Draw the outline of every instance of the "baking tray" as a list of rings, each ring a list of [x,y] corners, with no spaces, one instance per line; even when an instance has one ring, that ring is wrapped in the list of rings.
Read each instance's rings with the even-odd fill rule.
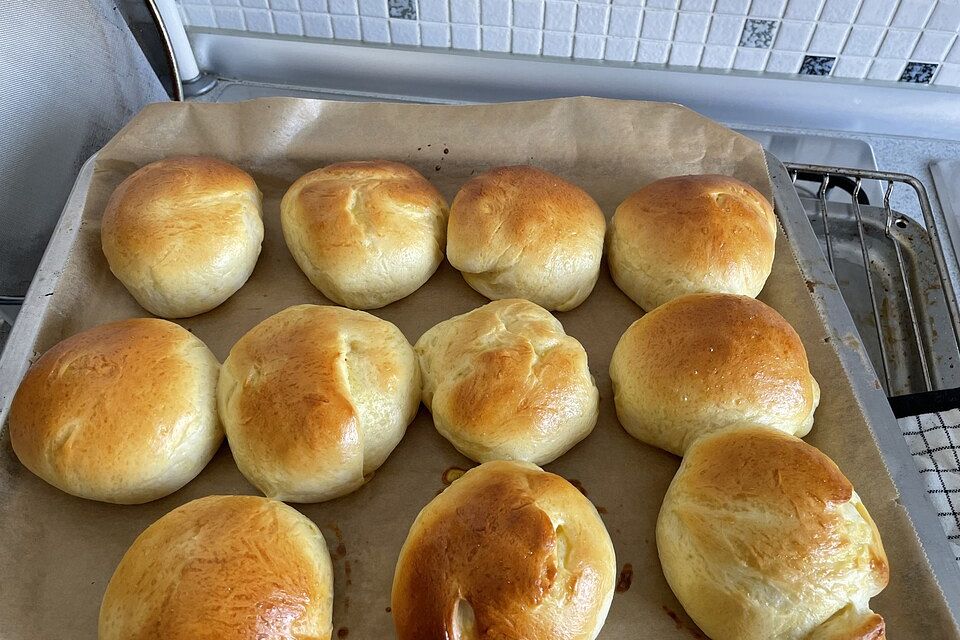
[[[959,638],[960,575],[860,339],[783,165],[769,155],[766,160],[781,228],[773,274],[760,298],[784,314],[801,335],[824,393],[813,431],[807,440],[832,456],[854,483],[881,529],[891,563],[891,585],[871,603],[887,619],[890,638]],[[407,161],[425,173],[449,199],[471,172],[524,158],[575,180],[595,196],[608,216],[645,174],[630,156],[648,133],[634,121],[648,111],[634,103],[573,98],[525,105],[471,107],[354,105],[283,101],[263,101],[265,108],[300,110],[314,136],[328,126],[361,126],[376,132],[374,153]],[[139,532],[174,507],[205,494],[256,493],[237,471],[226,445],[197,479],[175,494],[149,504],[125,507],[86,501],[63,494],[30,474],[15,458],[4,427],[0,445],[0,638],[94,638],[100,598],[117,562]],[[584,342],[601,395],[601,414],[595,433],[547,468],[576,482],[599,508],[613,539],[619,566],[632,565],[632,584],[616,594],[601,638],[688,638],[699,633],[670,592],[660,571],[654,539],[655,513],[680,459],[630,439],[616,421],[607,369],[616,339],[642,312],[613,285],[604,264],[596,290],[580,308],[558,315],[568,332]],[[417,512],[442,488],[447,470],[471,465],[434,431],[429,414],[422,408],[400,446],[366,486],[341,500],[297,507],[321,527],[332,553],[335,575],[334,625],[340,637],[393,638],[389,601],[393,569],[401,544]],[[60,339],[107,319],[144,315],[108,271],[99,251],[99,212],[113,187],[139,164],[102,156],[91,159],[81,172],[0,361],[0,420],[4,421],[13,394],[30,361]],[[245,288],[215,311],[182,322],[223,358],[236,340],[258,320],[294,303],[325,302],[297,269],[283,243],[277,217],[279,197],[299,172],[337,159],[370,156],[352,136],[321,155],[292,139],[288,160],[263,161],[250,168],[265,194],[266,239],[257,269]],[[446,262],[419,292],[374,313],[397,324],[412,342],[436,322],[485,303]],[[168,140],[172,152],[181,148],[179,134],[230,159],[233,141],[205,137],[190,129],[190,108],[172,111],[169,118],[142,134],[144,149],[157,140]],[[530,142],[511,129],[514,117],[587,132],[553,154],[550,140]],[[235,136],[255,125],[236,104],[225,118]],[[460,120],[465,132],[436,132]]]

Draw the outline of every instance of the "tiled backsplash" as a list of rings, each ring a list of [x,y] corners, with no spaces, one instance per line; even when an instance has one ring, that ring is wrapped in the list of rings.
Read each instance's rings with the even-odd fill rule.
[[[645,63],[716,70],[760,71],[960,87],[960,0],[581,0],[577,2],[562,0],[180,0],[184,21],[190,26],[386,44],[475,50],[579,59]]]

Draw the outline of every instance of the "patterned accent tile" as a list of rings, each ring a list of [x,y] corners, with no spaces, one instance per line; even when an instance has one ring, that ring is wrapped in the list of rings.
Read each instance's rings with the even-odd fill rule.
[[[683,13],[681,12],[678,17],[674,37],[675,42],[697,43],[702,46],[706,40],[708,29],[710,25],[710,14],[702,13]]]
[[[451,27],[451,38],[452,46],[457,49],[476,50],[480,50],[480,26],[463,24],[453,24]]]
[[[802,53],[789,51],[773,51],[768,59],[765,71],[776,73],[793,74],[797,73],[804,57]]]
[[[842,53],[847,54],[861,56],[874,56],[879,49],[886,32],[882,27],[863,25],[854,25],[847,39]]]
[[[450,28],[448,24],[432,23],[420,23],[421,45],[426,47],[449,48],[451,45]]]
[[[918,84],[929,84],[932,80],[938,68],[938,64],[911,61],[907,63],[899,79],[899,82],[913,83]]]
[[[670,65],[678,66],[695,67],[699,65],[704,49],[703,45],[690,42],[678,42],[673,44],[670,50],[668,61]]]
[[[652,64],[665,64],[668,59],[670,43],[665,41],[645,40],[639,42],[636,61],[641,63]]]
[[[572,56],[573,50],[573,37],[572,33],[561,32],[545,31],[543,37],[543,55],[548,56],[568,58]]]
[[[816,23],[810,22],[803,22],[783,21],[780,26],[777,33],[774,45],[775,49],[783,51],[801,52],[806,51],[808,45],[811,39]]]
[[[502,27],[491,27],[483,26],[481,29],[481,47],[484,51],[501,52],[510,52],[510,29]]]
[[[544,22],[544,0],[515,0],[513,4],[513,26],[517,27],[535,29],[542,29]]]
[[[830,55],[839,53],[843,47],[851,27],[847,24],[818,23],[813,36],[808,47],[809,51],[816,54],[826,54]]]
[[[732,46],[707,45],[701,58],[700,65],[701,68],[717,69],[727,69],[731,68],[736,51],[736,48]]]
[[[745,48],[738,48],[733,64],[734,69],[746,71],[761,71],[765,68],[767,60],[769,57],[769,51],[765,49]]]
[[[863,0],[860,11],[857,16],[856,23],[880,26],[885,26],[889,24],[897,7],[897,0]]]
[[[711,23],[707,39],[707,44],[713,44],[733,46],[738,43],[743,31],[745,19],[741,16],[723,15],[715,15]]]
[[[836,58],[831,56],[821,56],[805,55],[803,59],[798,73],[802,75],[821,76],[828,76],[831,74]]]
[[[575,30],[579,34],[587,34],[602,35],[606,34],[610,11],[609,5],[591,4],[582,4],[578,7]]]
[[[641,17],[641,9],[634,7],[627,7],[615,6],[612,8],[608,35],[636,38],[639,32]]]
[[[391,18],[396,18],[412,20],[417,20],[417,13],[415,0],[388,0],[388,13]]]
[[[604,49],[606,38],[600,35],[587,34],[577,33],[574,39],[574,57],[580,59],[589,59],[598,60],[603,59]]]
[[[769,49],[772,45],[778,24],[776,20],[750,18],[745,21],[744,27],[739,42],[740,46]]]
[[[833,70],[833,76],[838,77],[861,79],[866,78],[868,71],[873,60],[871,57],[866,57],[842,55],[838,58]]]
[[[604,57],[606,60],[626,62],[631,62],[636,58],[637,42],[635,38],[608,37],[607,40]]]
[[[542,48],[542,31],[539,29],[514,29],[511,42],[511,51],[516,54],[533,55],[540,55]]]

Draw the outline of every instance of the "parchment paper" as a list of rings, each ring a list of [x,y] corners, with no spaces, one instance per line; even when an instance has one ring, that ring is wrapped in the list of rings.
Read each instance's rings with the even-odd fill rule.
[[[145,314],[110,273],[100,250],[99,219],[112,188],[139,166],[173,154],[213,154],[251,171],[264,194],[266,236],[257,268],[249,282],[219,309],[180,322],[205,341],[221,360],[240,336],[262,319],[294,303],[328,303],[299,271],[282,241],[278,204],[286,187],[302,173],[334,161],[380,157],[405,162],[422,171],[451,201],[458,187],[473,174],[499,164],[532,163],[559,174],[588,190],[609,217],[626,195],[654,179],[682,173],[724,173],[743,179],[770,196],[772,190],[760,146],[684,108],[673,105],[578,98],[487,106],[433,106],[267,99],[235,104],[158,104],[145,109],[101,151],[73,252],[56,287],[35,348],[39,354],[64,337],[106,321]],[[237,471],[226,445],[198,478],[170,497],[142,506],[115,506],[73,498],[43,483],[18,463],[4,431],[0,459],[0,532],[3,544],[0,571],[0,636],[7,638],[95,638],[99,603],[110,576],[127,547],[146,526],[178,505],[208,494],[256,493]],[[556,314],[568,331],[585,345],[601,394],[600,420],[593,434],[547,469],[577,482],[600,510],[614,543],[619,566],[632,565],[632,582],[615,596],[601,639],[660,639],[702,637],[669,590],[661,572],[654,539],[655,515],[680,459],[630,438],[616,421],[608,372],[609,358],[620,335],[642,312],[611,281],[604,263],[598,285],[586,302],[572,312]],[[877,522],[892,566],[891,584],[872,606],[887,619],[890,639],[953,638],[957,635],[863,417],[782,233],[773,272],[761,298],[785,316],[801,335],[824,396],[809,441],[833,457],[851,479]],[[343,638],[391,639],[390,587],[398,551],[417,512],[442,489],[445,470],[472,466],[434,431],[429,413],[423,408],[399,447],[365,487],[333,502],[297,507],[323,529],[335,566],[334,626]],[[374,314],[397,324],[412,343],[434,323],[486,303],[446,262],[423,288]]]

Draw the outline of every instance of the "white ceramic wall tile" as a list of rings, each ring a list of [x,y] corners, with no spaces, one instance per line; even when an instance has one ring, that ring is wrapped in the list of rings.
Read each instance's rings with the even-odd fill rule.
[[[762,18],[779,18],[783,16],[786,5],[786,0],[752,0],[749,11],[749,15]]]
[[[219,6],[214,8],[214,17],[217,28],[225,29],[242,30],[245,28],[245,24],[242,11],[239,7],[231,7]],[[299,14],[286,12],[282,15],[291,16],[299,23]],[[290,33],[279,31],[280,23],[277,22],[278,33]],[[281,14],[275,14],[275,21],[279,16]],[[300,35],[299,33],[294,35]]]
[[[909,57],[912,61],[933,62],[939,62],[944,60],[953,42],[956,38],[956,33],[929,31],[922,34],[915,48]]]
[[[575,2],[564,2],[552,1],[547,3],[545,11],[545,29],[554,31],[573,32],[575,27],[577,6]]]
[[[790,0],[785,11],[784,18],[792,20],[804,20],[811,21],[817,19],[824,4],[824,0]]]
[[[636,58],[637,44],[636,38],[615,37],[609,37],[606,44],[604,56],[606,60],[626,62],[632,61]]]
[[[448,23],[449,18],[448,4],[446,0],[418,0],[418,16],[421,21],[426,22]],[[360,0],[362,4],[365,0]],[[361,6],[361,13],[363,12]]]
[[[316,38],[333,38],[332,22],[329,15],[321,14],[304,14],[303,19],[305,36]]]
[[[503,52],[510,52],[510,29],[503,27],[487,27],[485,26],[481,28],[481,46],[484,51]]]
[[[774,44],[774,49],[784,51],[800,52],[806,51],[812,37],[816,24],[812,22],[805,22],[783,21],[780,26]]]
[[[513,26],[522,28],[541,29],[544,23],[544,4],[543,0],[515,0],[513,4]]]
[[[387,4],[386,0],[359,0],[359,11],[362,16],[387,18],[388,14]],[[426,4],[436,3],[438,0],[421,0],[421,8]],[[445,22],[448,18],[445,10],[443,19]],[[442,4],[446,7],[446,2],[442,0]]]
[[[930,83],[940,87],[960,87],[960,0],[178,0],[183,19],[189,27],[238,30],[266,34],[362,41],[369,43],[485,51],[579,59],[788,74],[809,74],[818,70],[839,81],[864,78],[894,82]]]
[[[750,5],[750,0],[717,0],[714,9],[714,13],[721,14],[746,15],[748,9]]]
[[[451,22],[459,24],[479,24],[480,13],[479,4],[479,0],[450,0],[450,6]]]
[[[851,27],[847,24],[823,23],[818,23],[808,47],[810,53],[816,55],[834,55],[840,52],[844,44]]]
[[[268,10],[258,9],[244,9],[244,18],[247,30],[260,33],[274,33],[272,15]]]
[[[733,45],[738,43],[744,27],[745,18],[741,16],[727,15],[715,15],[712,20],[709,30],[707,41],[708,44],[718,44]]]
[[[751,71],[760,71],[764,70],[767,59],[769,55],[769,51],[764,49],[741,47],[738,49],[734,59],[733,68],[738,70]]]
[[[671,47],[668,60],[669,65],[680,66],[694,67],[698,66],[704,49],[703,45],[690,42],[675,42]]]
[[[836,77],[859,79],[864,79],[873,61],[873,57],[866,57],[842,55],[838,57],[833,69],[832,75]]]
[[[850,24],[853,22],[858,12],[860,4],[860,0],[826,0],[819,18],[820,21]]]
[[[675,12],[655,10],[648,10],[643,13],[641,29],[641,38],[645,39],[665,41],[669,41],[672,37],[675,20],[677,14]]]
[[[636,38],[639,32],[641,16],[641,11],[639,7],[619,6],[614,6],[612,9],[608,33],[610,35],[623,37]]]
[[[775,51],[771,52],[766,64],[765,70],[769,72],[789,74],[795,74],[800,67],[804,54],[792,51]]]
[[[897,8],[897,0],[863,0],[860,10],[856,19],[857,23],[862,24],[884,26],[888,25],[892,19],[893,15]]]
[[[674,40],[678,42],[692,43],[696,43],[702,46],[705,42],[710,24],[710,14],[702,13],[680,13],[678,16],[674,36]],[[673,63],[671,55],[671,64]]]
[[[511,18],[511,7],[510,0],[481,0],[481,24],[492,26],[509,26]]]
[[[879,57],[891,59],[894,58],[905,59],[910,56],[920,36],[920,31],[895,30],[891,29],[887,33],[879,51]]]
[[[604,49],[606,39],[605,36],[588,34],[577,33],[574,38],[574,57],[581,59],[593,59],[598,60],[603,59]]]
[[[607,33],[607,24],[610,13],[610,6],[603,4],[591,4],[582,4],[578,7],[575,31],[579,34],[590,34],[601,35]]]
[[[872,80],[876,80],[895,81],[899,79],[905,65],[904,61],[880,58],[875,59],[868,72],[867,77]]]
[[[960,64],[945,63],[941,67],[933,82],[935,85],[953,87],[960,87]]]
[[[886,32],[883,28],[874,26],[864,25],[853,25],[842,53],[858,56],[874,56],[880,47]]]
[[[359,17],[355,16],[331,16],[334,37],[338,39],[355,40],[361,40],[359,21]]]
[[[384,43],[391,43],[389,25],[387,19],[383,18],[376,18],[363,16],[361,19],[361,33],[363,41],[367,42]]]
[[[939,1],[927,23],[926,28],[931,29],[956,32],[960,27],[960,2],[953,0],[943,0]],[[937,81],[941,78],[938,76]]]
[[[900,0],[892,22],[892,26],[902,28],[909,28],[918,29],[923,27],[927,21],[934,8],[935,0]]]
[[[545,31],[543,37],[543,55],[547,56],[562,57],[568,57],[572,56],[573,44],[573,35],[570,33]]]
[[[543,32],[539,29],[518,29],[514,28],[512,33],[511,48],[512,52],[527,55],[538,55],[541,53]]]
[[[480,50],[480,28],[474,25],[458,24],[451,24],[451,36],[452,46],[459,49],[472,50]]]
[[[670,43],[664,41],[642,40],[639,42],[636,61],[641,63],[652,64],[665,64],[668,59]]]
[[[709,44],[705,46],[703,55],[701,59],[700,66],[708,69],[728,69],[732,68],[733,60],[736,53],[736,47],[731,46],[711,45]]]

